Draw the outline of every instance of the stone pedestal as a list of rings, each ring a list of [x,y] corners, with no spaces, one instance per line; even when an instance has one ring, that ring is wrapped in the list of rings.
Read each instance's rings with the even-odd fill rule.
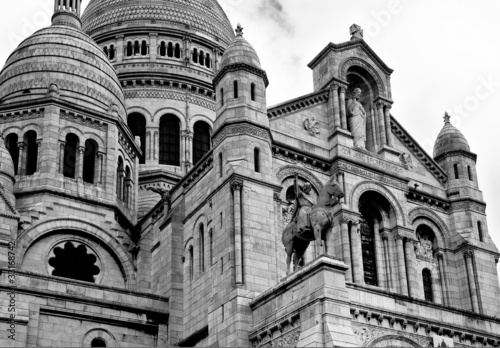
[[[262,346],[273,342],[277,344],[285,342],[287,345],[301,347],[338,346],[351,347],[358,346],[351,326],[351,319],[348,292],[345,285],[345,273],[348,267],[342,262],[326,256],[322,256],[300,270],[283,279],[279,284],[265,292],[250,303],[253,313],[254,329],[250,335],[253,346]]]

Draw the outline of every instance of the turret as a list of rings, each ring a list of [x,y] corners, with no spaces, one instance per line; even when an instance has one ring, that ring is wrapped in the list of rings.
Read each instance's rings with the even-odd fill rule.
[[[55,0],[54,14],[52,18],[52,24],[55,25],[63,24],[64,25],[70,25],[80,29],[82,28],[82,24],[80,18],[81,6],[82,0]]]

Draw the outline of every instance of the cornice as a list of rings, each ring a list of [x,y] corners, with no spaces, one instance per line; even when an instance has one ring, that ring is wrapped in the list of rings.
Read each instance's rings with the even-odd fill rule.
[[[434,161],[439,162],[447,157],[456,156],[463,156],[472,159],[475,163],[477,160],[477,154],[464,150],[456,150],[452,151],[449,151],[442,154],[436,157]]]
[[[329,91],[322,90],[317,92],[316,92],[296,98],[268,108],[267,113],[270,119],[279,117],[319,104],[327,102],[329,95]]]
[[[245,63],[235,63],[224,67],[223,69],[218,72],[214,79],[213,84],[215,86],[221,81],[225,74],[231,72],[242,71],[242,70],[259,76],[264,79],[265,87],[268,87],[269,81],[266,72],[263,70],[249,65]]]
[[[344,50],[349,48],[353,48],[357,46],[363,47],[367,52],[369,57],[379,64],[382,69],[390,76],[394,70],[388,67],[383,61],[371,48],[363,39],[359,39],[338,44],[330,43],[308,64],[308,68],[314,69],[321,59],[330,51]]]

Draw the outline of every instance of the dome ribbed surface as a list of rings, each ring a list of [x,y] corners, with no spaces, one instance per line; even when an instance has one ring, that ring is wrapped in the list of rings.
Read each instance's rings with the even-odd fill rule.
[[[222,69],[227,66],[234,64],[238,64],[243,63],[259,69],[261,69],[261,65],[260,60],[255,50],[242,35],[238,35],[234,40],[228,47],[225,52],[221,60],[220,68]]]
[[[38,31],[20,44],[8,59],[3,69],[0,73],[0,103],[3,104],[35,99],[45,97],[51,84],[57,85],[61,98],[81,106],[104,112],[108,112],[113,104],[117,105],[119,114],[125,117],[125,99],[116,73],[113,67],[98,45],[87,35],[80,30],[69,26],[59,25],[55,25]]]
[[[180,29],[185,30],[187,26],[222,41],[227,44],[233,40],[234,36],[231,24],[225,13],[217,0],[92,0],[87,7],[82,18],[83,27],[84,31],[92,35],[97,31],[101,30],[109,26],[114,26],[131,22],[148,22],[155,21],[156,24],[165,24],[179,27]]]
[[[436,158],[443,154],[449,152],[462,150],[470,152],[470,148],[468,142],[463,134],[455,127],[451,123],[447,122],[439,134],[435,143],[434,148],[433,156]]]

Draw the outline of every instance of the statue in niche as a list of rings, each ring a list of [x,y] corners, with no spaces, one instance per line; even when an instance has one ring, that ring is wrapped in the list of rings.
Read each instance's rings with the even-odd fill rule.
[[[351,132],[354,138],[354,145],[364,149],[366,145],[366,112],[363,106],[359,101],[362,91],[360,88],[356,88],[352,96],[348,101],[347,106],[347,112],[348,120]]]
[[[432,242],[429,238],[429,236],[425,233],[421,233],[421,232],[417,234],[418,242],[418,243],[415,248],[415,252],[417,257],[421,259],[429,260],[433,259],[433,246]]]

